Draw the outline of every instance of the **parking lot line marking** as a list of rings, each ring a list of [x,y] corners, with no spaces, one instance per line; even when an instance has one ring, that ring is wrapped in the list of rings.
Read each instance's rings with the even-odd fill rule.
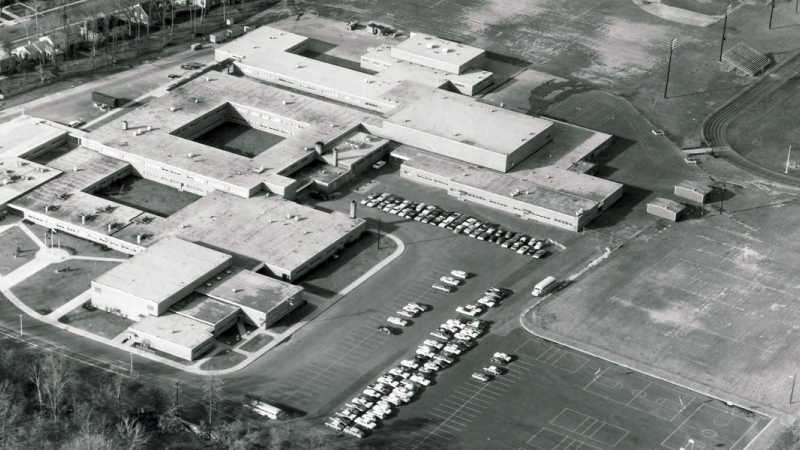
[[[449,423],[454,423],[462,427],[466,427],[466,424],[462,424],[456,421],[451,418],[437,414],[432,412],[428,412],[428,414],[445,420],[442,422],[441,426],[446,426],[460,432],[463,429],[452,425],[449,425]]]
[[[515,361],[514,360],[514,364],[521,364],[525,366],[529,366],[530,368],[534,368],[538,367],[534,364],[526,362],[519,360]],[[524,370],[524,367],[520,367],[523,368]]]
[[[472,399],[468,401],[464,400],[468,403],[471,401],[481,402],[487,404],[487,405],[491,405],[491,402],[484,400],[476,398],[474,398]],[[467,394],[460,394],[463,395],[468,398],[471,397]]]
[[[433,409],[440,411],[446,414],[453,414],[451,413],[456,412],[459,414],[467,415],[471,417],[475,418],[478,416],[475,414],[469,413],[462,411],[455,411],[455,407],[450,409],[454,409],[454,411],[448,411],[444,410],[439,407],[434,407]],[[471,423],[471,419],[469,419],[461,417],[460,420],[465,420]]]
[[[495,384],[499,384],[503,386],[510,387],[508,388],[513,387],[513,384],[511,383],[506,382],[502,380],[498,380],[496,379],[492,382]],[[505,392],[506,390],[504,389],[500,389]]]
[[[480,408],[486,408],[485,406],[477,405],[464,406],[467,404],[463,403],[459,403],[448,399],[445,399],[441,402],[447,402],[452,403],[457,406],[462,408],[471,410],[477,413],[481,413],[481,411],[471,407],[474,406]]]

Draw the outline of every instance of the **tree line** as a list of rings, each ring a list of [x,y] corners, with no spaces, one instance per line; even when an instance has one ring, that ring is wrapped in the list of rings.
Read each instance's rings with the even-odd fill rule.
[[[40,448],[67,450],[223,449],[240,450],[319,450],[333,448],[345,450],[362,448],[357,441],[345,438],[302,420],[268,421],[254,414],[238,403],[225,402],[224,382],[220,378],[206,377],[192,399],[176,385],[166,387],[80,363],[64,355],[35,348],[10,338],[0,339],[0,449],[17,450]]]

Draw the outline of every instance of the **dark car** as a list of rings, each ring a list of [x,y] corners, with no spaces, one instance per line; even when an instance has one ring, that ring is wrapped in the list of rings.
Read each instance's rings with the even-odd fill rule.
[[[379,328],[378,326],[378,331],[382,332],[388,335],[393,335],[395,334],[395,330],[389,327],[385,326],[380,326]]]
[[[176,74],[169,74],[168,77],[169,78],[171,79],[180,78],[180,75]]]

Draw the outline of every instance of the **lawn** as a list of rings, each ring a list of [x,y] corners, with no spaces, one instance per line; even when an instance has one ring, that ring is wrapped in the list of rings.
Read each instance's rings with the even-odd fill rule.
[[[34,258],[39,249],[38,245],[34,242],[18,227],[12,227],[1,233],[0,234],[0,276],[5,276],[30,261]],[[18,257],[14,258],[17,249],[19,249]]]
[[[238,124],[233,122],[225,122],[194,140],[202,144],[207,145],[242,156],[252,158],[285,139],[281,136],[269,133],[247,126]]]
[[[106,199],[162,217],[167,217],[182,209],[197,200],[200,196],[186,191],[182,191],[162,184],[133,175],[128,176],[93,194],[101,198]]]
[[[250,339],[238,348],[241,350],[249,352],[255,352],[259,350],[265,346],[269,343],[274,339],[272,336],[265,334],[259,334]]]
[[[245,360],[246,356],[229,349],[225,349],[209,357],[205,357],[206,361],[201,364],[199,369],[206,370],[221,370],[233,367]]]
[[[79,306],[62,317],[66,317],[66,324],[104,337],[111,340],[136,322],[132,320],[123,318],[115,314],[109,313],[100,309],[88,310],[83,308],[83,306]]]
[[[90,288],[90,282],[114,267],[119,263],[111,262],[76,260],[70,260],[63,262],[49,265],[32,276],[24,280],[12,288],[12,292],[23,302],[28,306],[37,311],[50,312],[65,304]],[[56,273],[56,269],[63,271]]]

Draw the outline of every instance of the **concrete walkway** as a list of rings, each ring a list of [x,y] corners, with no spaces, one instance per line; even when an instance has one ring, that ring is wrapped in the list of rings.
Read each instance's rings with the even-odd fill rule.
[[[260,333],[275,337],[270,343],[256,352],[248,353],[241,351],[231,350],[246,356],[245,360],[232,368],[213,371],[208,371],[198,368],[206,359],[201,359],[194,364],[188,366],[157,355],[122,344],[119,338],[123,333],[114,339],[108,339],[85,330],[69,326],[58,322],[57,318],[77,307],[83,302],[90,298],[90,292],[86,291],[77,297],[46,316],[40,314],[23,303],[10,289],[9,276],[20,270],[25,269],[19,276],[11,277],[10,281],[17,282],[24,280],[20,275],[26,273],[30,275],[36,273],[35,267],[45,268],[50,262],[40,267],[39,264],[44,263],[44,258],[40,263],[38,258],[23,266],[5,277],[0,276],[0,292],[16,306],[30,317],[70,332],[139,356],[188,372],[203,375],[222,375],[236,372],[244,368],[282,342],[321,314],[404,253],[405,245],[398,237],[385,233],[380,233],[396,242],[397,248],[392,254],[338,293],[326,308],[320,310],[306,320],[296,324],[281,334],[277,334],[268,330],[261,329],[248,335],[251,340]],[[32,232],[19,222],[20,227],[45,250],[46,248],[43,242],[34,236]],[[76,259],[89,259],[93,257],[70,257]],[[116,260],[113,258],[106,258],[100,260]]]

